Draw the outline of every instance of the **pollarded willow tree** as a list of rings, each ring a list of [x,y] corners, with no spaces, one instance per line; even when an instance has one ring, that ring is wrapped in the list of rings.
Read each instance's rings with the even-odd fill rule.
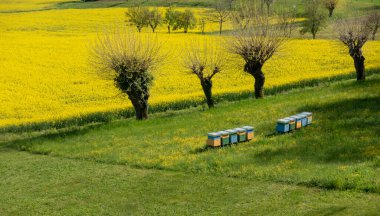
[[[279,48],[284,42],[289,31],[283,29],[288,27],[282,24],[280,19],[276,17],[270,17],[266,15],[257,15],[252,17],[251,25],[243,29],[238,29],[233,37],[232,37],[230,45],[230,51],[235,54],[237,54],[245,60],[244,71],[253,76],[255,81],[254,86],[255,98],[264,98],[264,90],[265,76],[262,70],[265,63],[277,52]],[[259,14],[258,10],[256,13]]]
[[[120,89],[123,93],[127,94],[134,108],[137,120],[148,119],[148,101],[150,94],[150,89],[153,79],[152,71],[157,64],[157,63],[161,61],[163,56],[160,53],[161,44],[158,42],[157,38],[143,38],[143,36],[123,30],[115,30],[111,31],[108,31],[99,36],[92,47],[92,59],[95,64],[94,65],[99,68],[102,74],[110,75],[114,81],[116,87]]]
[[[339,40],[347,47],[350,55],[353,58],[357,76],[357,80],[365,80],[365,58],[363,54],[362,48],[368,40],[371,34],[371,30],[372,30],[368,24],[369,20],[368,18],[362,19],[364,18],[357,18],[353,20],[345,20],[338,22],[336,28],[338,31],[339,36]]]
[[[212,97],[212,88],[213,84],[212,79],[216,74],[220,73],[223,66],[223,61],[225,61],[225,58],[222,52],[220,44],[213,40],[204,40],[200,42],[194,42],[186,47],[185,54],[183,58],[184,66],[186,68],[193,74],[197,76],[200,81],[203,91],[205,95],[206,101],[209,108],[214,108],[214,101]]]

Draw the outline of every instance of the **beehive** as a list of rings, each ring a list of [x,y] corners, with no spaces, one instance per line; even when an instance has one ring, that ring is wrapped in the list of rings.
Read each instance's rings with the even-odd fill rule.
[[[295,116],[290,116],[296,119],[295,123],[296,121],[296,129],[298,129],[302,128],[302,122],[301,119],[303,118],[297,115],[293,115]]]
[[[302,127],[306,127],[307,126],[308,118],[307,120],[307,115],[301,113],[296,115],[300,116],[302,125]]]
[[[213,147],[217,147],[221,146],[221,133],[217,132],[211,132],[213,133],[208,133],[207,145]]]
[[[230,141],[228,141],[232,144],[237,143],[238,141],[238,139],[237,130],[233,129],[230,129],[225,131],[229,133],[229,137]]]
[[[229,133],[225,131],[221,131],[220,134],[221,132],[221,144],[222,146],[226,146],[226,145],[230,144],[229,135]]]
[[[241,127],[246,130],[247,138],[247,140],[252,140],[254,137],[254,128],[251,126],[243,126],[245,127]]]
[[[303,112],[302,114],[306,115],[307,117],[307,125],[311,125],[312,123],[312,113],[310,112]]]
[[[296,126],[296,118],[290,117],[288,117],[284,119],[290,120],[289,121],[289,131],[294,131]]]
[[[241,142],[243,142],[247,140],[247,137],[246,130],[242,128],[236,128],[238,137],[238,141]]]
[[[277,121],[276,130],[276,131],[280,133],[284,133],[289,132],[289,124],[290,120],[286,119],[280,119]]]

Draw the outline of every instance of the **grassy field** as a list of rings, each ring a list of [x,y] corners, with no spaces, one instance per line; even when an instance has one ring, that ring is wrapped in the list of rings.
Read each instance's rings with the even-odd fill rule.
[[[118,27],[125,26],[125,10],[137,1],[104,0],[83,3],[79,1],[59,0],[0,0],[0,215],[228,215],[377,215],[380,211],[380,40],[368,42],[364,48],[368,80],[361,82],[354,81],[353,63],[344,47],[338,42],[332,25],[320,32],[318,40],[310,40],[308,35],[301,36],[297,33],[283,45],[278,53],[266,63],[263,70],[266,76],[266,97],[260,101],[252,98],[253,78],[242,72],[242,60],[225,52],[227,64],[222,72],[215,77],[213,89],[217,103],[215,109],[206,109],[199,81],[185,70],[181,62],[184,47],[191,41],[206,39],[225,45],[231,36],[232,24],[226,22],[223,35],[219,37],[217,23],[207,23],[205,36],[196,27],[187,34],[176,31],[168,35],[165,26],[160,26],[155,37],[163,43],[163,49],[168,58],[154,73],[155,78],[150,100],[150,119],[145,121],[123,118],[133,116],[130,102],[114,86],[111,80],[107,79],[89,64],[90,57],[89,48],[99,32],[112,25]],[[239,127],[252,124],[255,128],[255,140],[219,149],[206,148],[207,132]],[[275,133],[275,120],[304,111],[313,112],[313,125],[295,132],[281,135]],[[348,18],[365,14],[380,8],[380,0],[341,0],[334,17]],[[161,11],[170,4],[176,4],[182,11],[189,7],[199,16],[207,16],[210,12],[211,0],[151,0],[142,2],[144,6],[159,6]],[[286,4],[297,5],[299,22],[303,21],[301,0],[288,0],[275,2],[276,9]],[[146,27],[140,35],[146,39],[153,35]]]
[[[134,167],[149,169],[159,169],[252,179],[258,179],[339,190],[352,189],[380,193],[380,169],[379,123],[380,75],[373,75],[369,80],[363,83],[348,81],[330,85],[295,91],[288,94],[269,97],[264,100],[247,100],[219,105],[217,109],[203,111],[196,108],[190,111],[168,112],[156,115],[148,121],[138,122],[131,120],[119,121],[86,129],[54,134],[13,142],[11,134],[4,140],[10,147],[34,153],[70,158],[90,160],[114,164],[124,164]],[[210,131],[217,131],[250,124],[257,128],[256,141],[229,148],[214,150],[205,150],[205,135]],[[298,132],[279,136],[273,133],[276,120],[302,111],[314,112],[315,124]]]
[[[116,215],[132,214],[137,215],[153,214],[158,215],[230,214],[290,215],[376,215],[380,210],[380,148],[379,144],[380,106],[380,75],[370,75],[367,81],[359,83],[353,80],[336,82],[302,90],[294,90],[288,93],[269,97],[263,100],[246,100],[218,105],[217,109],[204,111],[200,108],[156,114],[149,121],[122,120],[110,123],[77,128],[19,134],[9,134],[0,141],[0,215],[9,215],[69,215],[97,214]],[[247,124],[254,125],[256,129],[255,141],[221,149],[209,150],[204,148],[206,133],[211,130],[219,130]],[[314,125],[294,133],[283,135],[273,134],[275,119],[305,110],[314,112]]]
[[[0,79],[0,102],[3,106],[0,115],[0,130],[18,130],[22,124],[26,128],[38,129],[42,128],[107,120],[115,116],[132,116],[131,104],[113,85],[112,81],[103,79],[97,70],[89,64],[89,45],[103,27],[108,26],[112,23],[117,26],[125,26],[125,8],[79,9],[37,11],[25,13],[0,13],[0,55],[0,64],[3,69]],[[267,78],[266,85],[267,90],[285,85],[294,84],[313,79],[323,79],[333,76],[350,74],[353,69],[353,63],[343,46],[335,40],[320,40],[292,39],[284,45],[277,56],[267,62],[264,67]],[[169,109],[180,109],[203,103],[203,94],[197,78],[186,71],[181,64],[183,49],[188,41],[202,40],[204,38],[213,39],[216,43],[228,41],[228,36],[218,37],[212,33],[218,31],[217,23],[207,25],[207,36],[199,35],[199,29],[194,29],[188,34],[177,32],[171,35],[167,34],[164,26],[159,27],[157,36],[159,40],[164,42],[164,52],[169,53],[168,58],[162,66],[154,73],[155,79],[150,100],[151,104],[150,112],[162,111]],[[220,75],[215,77],[213,92],[220,98],[233,93],[238,98],[242,95],[248,95],[253,88],[253,79],[242,71],[242,60],[225,52],[229,63]],[[375,69],[380,67],[380,62],[377,54],[380,50],[380,41],[371,41],[364,48],[367,69]],[[198,15],[208,10],[203,8],[193,9]],[[147,27],[143,35],[151,35]],[[225,24],[226,30],[231,29],[231,25]]]
[[[191,175],[183,173],[151,170],[142,170],[132,169],[122,166],[64,159],[18,152],[0,148],[0,215],[138,215],[232,215],[257,215],[324,215],[328,214],[341,215],[376,215],[380,210],[379,204],[380,200],[380,195],[343,191],[331,191],[274,183],[241,179],[203,175]]]

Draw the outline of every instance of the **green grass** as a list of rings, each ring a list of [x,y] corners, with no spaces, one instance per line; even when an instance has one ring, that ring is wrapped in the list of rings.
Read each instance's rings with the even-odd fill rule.
[[[0,215],[4,216],[11,215],[228,215],[372,215],[376,215],[380,210],[380,196],[375,194],[369,194],[353,192],[329,191],[282,184],[233,178],[202,175],[192,175],[176,172],[131,169],[125,166],[112,165],[35,155],[0,148]]]
[[[6,146],[34,153],[69,158],[89,160],[112,164],[125,164],[133,168],[155,169],[186,172],[196,174],[206,174],[255,180],[261,180],[329,189],[352,190],[380,193],[380,111],[380,74],[371,75],[366,82],[357,82],[353,80],[323,84],[317,87],[294,90],[285,94],[268,97],[262,100],[246,100],[220,104],[214,109],[204,111],[200,108],[156,114],[148,121],[123,120],[81,129],[42,135],[32,138],[30,134],[19,140],[11,135],[3,138]],[[242,144],[229,148],[206,150],[204,145],[207,132],[242,126],[253,125],[256,129],[256,141]],[[314,113],[315,122],[312,126],[290,134],[282,135],[273,135],[276,119],[309,110]]]

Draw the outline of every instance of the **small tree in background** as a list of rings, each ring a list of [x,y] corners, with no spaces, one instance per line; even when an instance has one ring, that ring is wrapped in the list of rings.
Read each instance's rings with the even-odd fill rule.
[[[161,14],[156,7],[155,9],[154,9],[150,11],[149,12],[148,19],[148,23],[151,28],[154,33],[155,31],[156,27],[162,24],[162,18]]]
[[[210,21],[219,23],[219,32],[220,36],[222,32],[223,23],[230,19],[231,12],[230,11],[228,8],[228,2],[227,2],[223,0],[216,0],[214,3],[213,7],[214,11],[209,16]]]
[[[213,41],[208,41],[204,40],[203,44],[197,43],[199,44],[194,43],[189,45],[184,58],[184,66],[193,74],[197,76],[199,80],[206,98],[206,101],[209,108],[214,108],[214,101],[212,97],[212,85],[213,87],[212,79],[216,74],[220,73],[222,67],[222,63],[224,59],[219,45],[217,47]]]
[[[255,14],[251,11],[258,11],[255,7],[255,5],[253,4],[248,4],[241,2],[240,3],[232,13],[231,16],[232,22],[236,29],[245,29],[251,24],[251,20],[252,22],[254,16],[257,16],[257,14]]]
[[[332,17],[333,13],[333,12],[337,6],[337,5],[339,1],[340,0],[324,0],[324,4],[326,9],[328,9],[329,13],[329,17]]]
[[[270,8],[271,6],[274,2],[274,0],[264,0],[265,5],[266,3],[267,9],[267,13],[269,16],[270,12]]]
[[[282,31],[283,29],[284,33],[285,36],[290,38],[293,32],[296,28],[296,21],[297,15],[295,10],[289,9],[284,9],[279,12],[279,17],[281,25],[280,24]]]
[[[167,25],[168,32],[170,35],[171,31],[171,27],[172,29],[175,25],[179,17],[179,12],[177,12],[173,6],[170,6],[170,7],[166,9],[164,21]]]
[[[196,27],[196,21],[197,21],[192,11],[188,9],[187,9],[183,12],[178,12],[178,16],[174,26],[173,25],[173,30],[182,29],[184,29],[184,33],[188,33],[188,29],[194,29],[192,28]]]
[[[350,56],[353,58],[357,76],[357,80],[365,80],[365,58],[363,55],[362,48],[368,40],[371,33],[371,29],[368,24],[368,19],[362,19],[358,18],[354,20],[341,21],[337,23],[337,27],[339,35],[339,40],[343,42],[347,46]]]
[[[127,20],[126,21],[133,25],[137,27],[139,33],[140,31],[141,33],[142,28],[148,26],[149,22],[150,11],[146,8],[142,7],[132,7],[134,8],[129,8],[126,13]]]
[[[205,32],[206,22],[206,20],[203,16],[201,19],[200,17],[198,24],[199,22],[199,26],[202,34],[206,33]]]
[[[376,11],[375,12],[368,16],[368,21],[367,23],[368,27],[371,31],[371,39],[374,40],[376,40],[375,39],[380,22],[380,13]]]
[[[229,10],[232,10],[234,8],[234,4],[236,0],[225,0],[229,8]]]
[[[230,49],[232,53],[237,54],[245,60],[244,71],[253,76],[255,81],[254,86],[255,98],[264,98],[264,90],[265,76],[262,69],[266,61],[270,59],[276,52],[286,39],[284,32],[288,32],[284,28],[282,24],[277,21],[281,19],[274,18],[278,24],[271,25],[272,20],[270,20],[268,16],[255,16],[251,22],[255,24],[247,28],[238,30],[235,35],[231,40],[231,47]]]
[[[135,110],[137,120],[148,119],[148,101],[150,94],[150,88],[152,84],[153,76],[151,72],[155,65],[161,58],[159,52],[161,47],[157,40],[145,40],[139,35],[124,31],[115,30],[114,32],[107,32],[100,36],[97,39],[93,46],[92,53],[93,60],[96,66],[100,68],[104,74],[111,75],[115,84],[123,93],[127,94]]]
[[[308,33],[308,32],[312,34],[314,39],[316,38],[316,34],[324,27],[325,27],[327,15],[326,17],[325,13],[320,9],[322,8],[321,1],[319,0],[307,0],[305,3],[305,15],[307,19],[303,22],[301,31],[299,32],[302,34]]]

